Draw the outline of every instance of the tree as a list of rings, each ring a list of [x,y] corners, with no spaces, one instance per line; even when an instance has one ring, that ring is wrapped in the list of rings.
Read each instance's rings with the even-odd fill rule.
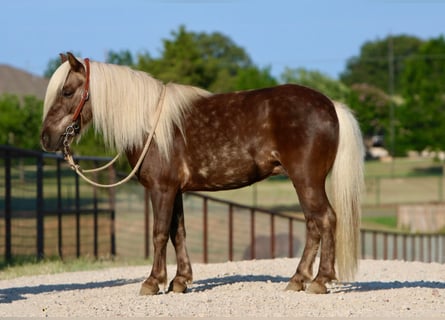
[[[241,90],[245,90],[261,88],[269,87],[277,85],[277,81],[271,74],[270,67],[263,68],[259,68],[255,66],[251,66],[239,70],[233,82],[233,87],[227,91]]]
[[[365,42],[361,47],[359,56],[350,58],[347,62],[345,71],[340,76],[341,81],[349,86],[359,83],[366,83],[382,90],[388,93],[389,81],[389,63],[392,51],[394,71],[394,93],[398,94],[401,90],[400,80],[400,76],[403,72],[406,59],[417,53],[423,41],[416,37],[407,35],[399,35],[395,36],[389,36],[381,40],[371,41]]]
[[[130,67],[134,66],[134,60],[132,55],[130,51],[128,50],[122,50],[118,52],[116,52],[111,50],[107,52],[107,54],[105,60],[107,63],[130,66]]]
[[[0,144],[12,145],[23,148],[32,149],[40,149],[40,134],[39,136],[42,116],[43,102],[32,96],[27,96],[22,99],[14,95],[5,94],[0,99],[0,114],[3,114],[0,118]]]
[[[401,80],[403,87],[402,94],[404,102],[397,116],[400,118],[402,126],[399,132],[401,146],[404,150],[409,149],[422,150],[426,148],[445,150],[445,141],[444,137],[445,127],[445,41],[443,35],[435,39],[432,39],[426,42],[420,47],[417,55],[414,55],[407,59],[405,68]]]
[[[61,64],[61,60],[59,56],[58,58],[54,58],[50,59],[44,72],[43,76],[48,79],[49,79],[60,65]]]
[[[391,104],[391,97],[382,90],[376,87],[366,84],[356,84],[351,86],[349,95],[346,103],[355,111],[355,114],[360,124],[363,135],[369,138],[375,136],[385,137],[390,131],[389,109]]]
[[[170,81],[198,86],[216,92],[228,91],[232,86],[232,82],[236,78],[239,71],[252,66],[252,62],[244,49],[238,46],[229,37],[217,32],[211,34],[190,32],[187,31],[184,26],[180,26],[178,31],[171,32],[172,39],[163,39],[163,49],[159,58],[155,59],[148,53],[138,56],[138,60],[136,68],[147,72],[164,81]]]
[[[313,71],[302,68],[298,68],[294,69],[290,68],[285,68],[281,76],[282,81],[286,83],[295,83],[306,86],[310,87],[317,90],[326,95],[332,99],[340,101],[345,101],[349,95],[349,88],[340,81],[335,80],[324,74],[318,71]]]

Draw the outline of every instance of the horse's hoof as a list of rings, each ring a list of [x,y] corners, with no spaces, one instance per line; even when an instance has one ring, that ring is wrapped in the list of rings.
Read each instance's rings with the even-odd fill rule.
[[[285,290],[294,291],[304,291],[305,287],[303,282],[289,281],[289,282]]]
[[[187,289],[187,284],[184,282],[176,280],[172,280],[169,285],[168,292],[181,293],[186,293]]]
[[[156,284],[151,284],[146,281],[142,283],[141,288],[139,294],[142,295],[156,295],[159,291],[159,286]]]
[[[327,292],[327,286],[323,284],[315,281],[311,283],[306,290],[307,293],[318,294],[326,294]]]

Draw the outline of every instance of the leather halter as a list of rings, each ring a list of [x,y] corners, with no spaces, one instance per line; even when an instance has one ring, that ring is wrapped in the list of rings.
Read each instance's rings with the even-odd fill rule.
[[[88,58],[84,59],[84,60],[86,68],[86,80],[84,86],[84,88],[81,99],[75,110],[73,117],[73,122],[77,121],[81,113],[86,102],[89,98],[89,93],[90,73],[90,62]]]
[[[80,131],[79,118],[84,106],[86,102],[89,98],[90,72],[90,61],[87,57],[86,59],[84,59],[86,70],[86,78],[82,94],[81,99],[78,104],[73,115],[72,122],[66,129],[62,136],[61,135],[63,146],[63,151],[65,158],[71,153],[69,146],[71,141]]]

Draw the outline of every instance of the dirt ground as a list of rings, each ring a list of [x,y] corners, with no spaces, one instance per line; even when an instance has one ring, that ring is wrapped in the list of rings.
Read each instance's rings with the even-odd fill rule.
[[[161,293],[155,296],[139,296],[140,283],[148,276],[150,266],[115,268],[97,271],[88,271],[23,277],[0,281],[0,317],[63,317],[67,316],[86,317],[135,317],[139,316],[180,317],[333,317],[341,318],[352,317],[445,318],[445,264],[391,261],[362,260],[355,282],[332,284],[327,295],[314,295],[303,292],[290,292],[284,290],[290,276],[294,273],[299,259],[286,259],[263,260],[194,265],[194,282],[186,294]],[[170,278],[175,275],[175,266],[169,266],[168,270]]]

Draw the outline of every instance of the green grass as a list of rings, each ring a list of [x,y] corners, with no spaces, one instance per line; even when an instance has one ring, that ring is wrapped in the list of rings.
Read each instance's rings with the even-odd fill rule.
[[[16,257],[8,263],[0,262],[0,280],[10,279],[25,276],[47,274],[52,274],[64,272],[69,272],[91,270],[97,270],[115,267],[120,267],[134,265],[147,265],[151,264],[147,260],[141,259],[123,259],[108,257],[96,259],[92,257],[73,258],[68,260],[63,261],[57,257],[49,258],[38,260],[34,257]]]
[[[363,226],[374,227],[382,227],[390,229],[397,229],[397,217],[395,216],[374,216],[366,217],[366,216],[362,218],[362,222]]]
[[[393,162],[371,161],[367,161],[365,164],[365,174],[367,178],[370,178],[378,176],[393,176],[404,177],[424,175],[442,175],[442,164],[432,159],[424,158],[395,158]]]

